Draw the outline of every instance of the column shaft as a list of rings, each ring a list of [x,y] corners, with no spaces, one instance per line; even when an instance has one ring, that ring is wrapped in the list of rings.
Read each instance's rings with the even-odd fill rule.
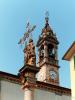
[[[34,90],[33,89],[25,88],[24,93],[24,100],[34,100]]]

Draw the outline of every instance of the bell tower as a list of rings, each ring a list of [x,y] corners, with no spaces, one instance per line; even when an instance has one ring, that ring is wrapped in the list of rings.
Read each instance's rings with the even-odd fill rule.
[[[57,39],[56,35],[51,28],[49,24],[49,19],[48,14],[46,14],[45,21],[45,26],[42,30],[42,32],[40,36],[39,37],[38,42],[37,40],[38,54],[38,67],[40,67],[40,70],[38,74],[38,80],[41,81],[56,85],[59,85],[59,73],[58,58],[58,53],[57,55],[58,45],[59,43]]]

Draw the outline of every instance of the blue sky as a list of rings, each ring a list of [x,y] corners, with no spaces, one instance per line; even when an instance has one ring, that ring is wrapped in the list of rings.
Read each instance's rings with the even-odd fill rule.
[[[60,75],[60,85],[63,86],[71,88],[70,87],[70,78],[69,67],[69,63],[65,61],[62,61],[62,57],[66,51],[75,39],[75,0],[0,0],[0,70],[3,71],[11,73],[16,74],[18,71],[23,65],[23,54],[22,50],[18,44],[19,39],[22,37],[25,31],[25,27],[28,19],[29,22],[30,20],[31,25],[37,24],[35,25],[37,26],[33,34],[35,44],[38,38],[38,36],[41,32],[41,28],[42,29],[45,23],[45,19],[44,21],[45,16],[45,12],[48,11],[49,11],[49,21],[50,25],[56,34],[59,41],[60,42],[58,52],[59,61],[60,71],[59,69]]]

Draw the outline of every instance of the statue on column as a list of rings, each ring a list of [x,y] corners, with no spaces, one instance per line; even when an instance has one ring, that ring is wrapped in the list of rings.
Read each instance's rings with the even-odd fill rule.
[[[25,47],[24,52],[24,62],[25,64],[34,65],[36,64],[36,60],[35,47],[33,43],[33,40],[31,38],[29,41],[29,44]]]

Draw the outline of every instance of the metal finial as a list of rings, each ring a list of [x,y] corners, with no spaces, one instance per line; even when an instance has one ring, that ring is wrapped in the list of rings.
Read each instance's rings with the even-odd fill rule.
[[[45,16],[46,23],[48,23],[49,17],[49,13],[50,12],[46,11]]]
[[[45,14],[46,17],[44,18],[49,18],[49,12],[47,10]]]

